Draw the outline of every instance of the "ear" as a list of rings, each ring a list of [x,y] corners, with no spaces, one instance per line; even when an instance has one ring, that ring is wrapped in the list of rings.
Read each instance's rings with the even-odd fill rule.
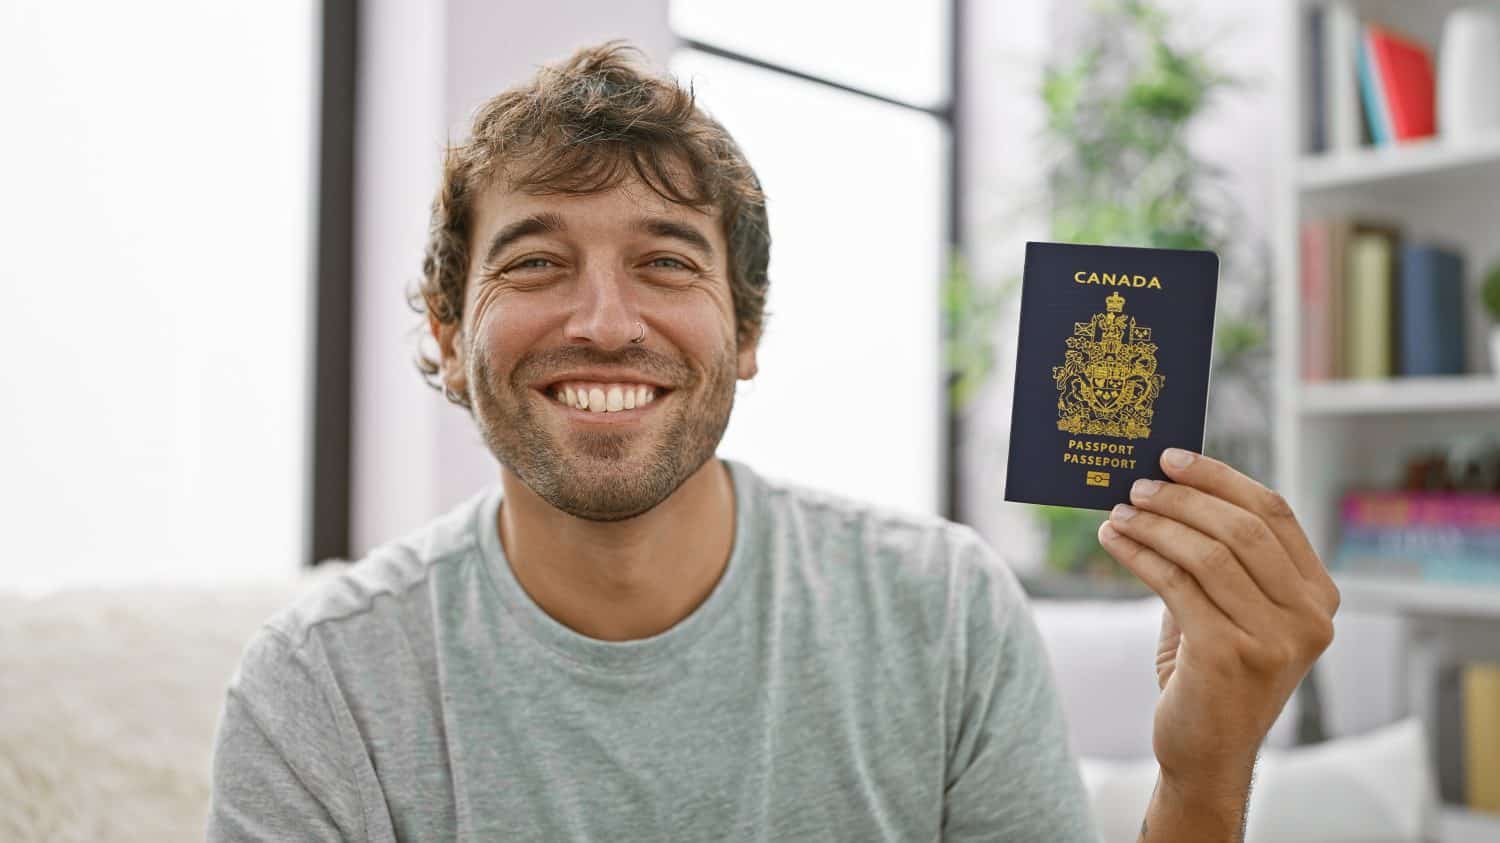
[[[443,323],[429,312],[429,328],[441,355],[440,361],[439,380],[443,386],[460,394],[466,393],[467,389],[465,351],[466,346],[463,336],[461,319],[453,322]]]
[[[743,380],[750,380],[754,378],[759,370],[756,356],[760,335],[758,334],[749,340],[739,344],[738,351],[738,379]]]

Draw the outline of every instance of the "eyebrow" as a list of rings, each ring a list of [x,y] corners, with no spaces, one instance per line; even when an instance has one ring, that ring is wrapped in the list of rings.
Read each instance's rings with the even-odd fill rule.
[[[510,223],[501,228],[491,240],[486,253],[485,262],[490,264],[508,246],[524,237],[540,234],[561,232],[567,229],[562,215],[544,211]],[[660,217],[639,217],[634,221],[633,230],[680,241],[698,250],[710,260],[714,259],[715,253],[711,243],[705,235],[691,225]]]
[[[485,257],[485,263],[490,264],[507,246],[520,239],[532,235],[563,231],[566,227],[564,221],[560,215],[550,212],[545,212],[532,215],[505,225],[492,238]]]
[[[674,239],[685,243],[700,251],[704,256],[711,260],[716,256],[709,240],[693,226],[665,218],[655,217],[644,217],[636,219],[634,229],[660,237]]]

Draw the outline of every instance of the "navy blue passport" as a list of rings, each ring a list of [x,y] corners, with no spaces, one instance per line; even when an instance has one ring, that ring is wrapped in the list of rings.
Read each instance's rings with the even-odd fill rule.
[[[1168,446],[1202,451],[1218,277],[1218,255],[1209,251],[1028,242],[1025,259],[1005,500],[1103,510],[1129,500],[1129,488],[1138,477],[1166,479],[1158,460]]]

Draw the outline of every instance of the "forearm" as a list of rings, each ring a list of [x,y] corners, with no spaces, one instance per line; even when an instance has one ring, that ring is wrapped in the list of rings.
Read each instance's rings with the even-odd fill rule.
[[[1175,841],[1201,841],[1205,843],[1243,843],[1253,763],[1251,767],[1232,777],[1212,782],[1201,779],[1194,781],[1179,781],[1164,773],[1160,774],[1140,830],[1139,843],[1169,843]]]

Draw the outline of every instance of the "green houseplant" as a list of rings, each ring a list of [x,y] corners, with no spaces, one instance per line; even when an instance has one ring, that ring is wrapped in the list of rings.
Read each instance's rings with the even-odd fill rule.
[[[1489,338],[1492,372],[1500,378],[1500,263],[1496,263],[1489,271],[1481,287],[1481,301],[1492,323]]]

